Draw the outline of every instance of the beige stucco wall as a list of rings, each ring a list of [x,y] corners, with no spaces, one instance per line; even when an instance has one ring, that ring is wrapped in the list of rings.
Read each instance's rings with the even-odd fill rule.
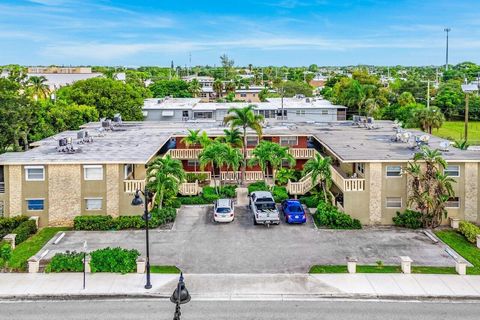
[[[48,174],[49,186],[48,190],[49,202],[48,210],[49,218],[49,225],[71,225],[75,216],[79,215],[82,206],[81,193],[82,170],[80,165],[50,165],[48,169]]]
[[[10,217],[16,216],[22,214],[22,166],[9,166],[5,174],[8,178],[8,184],[5,186],[8,186],[8,211]]]
[[[388,225],[393,223],[392,219],[396,216],[396,212],[403,212],[407,208],[408,200],[408,189],[407,182],[408,180],[406,174],[398,177],[387,177],[387,166],[400,166],[403,168],[407,167],[405,163],[383,163],[381,176],[382,182],[382,197],[381,201],[382,213],[381,224]],[[386,204],[387,197],[400,197],[402,201],[402,208],[387,208],[387,202]]]
[[[476,222],[478,217],[478,163],[465,163],[465,199],[464,204],[465,202],[464,215],[466,220]]]
[[[369,200],[369,218],[370,224],[377,224],[381,223],[382,217],[382,163],[369,163],[368,178],[366,182],[367,184],[368,182],[370,199]]]
[[[107,215],[112,215],[110,216],[116,217],[120,215],[119,209],[119,205],[120,191],[124,191],[120,189],[120,177],[121,179],[120,171],[121,169],[119,165],[113,164],[107,164],[106,167],[106,211]]]

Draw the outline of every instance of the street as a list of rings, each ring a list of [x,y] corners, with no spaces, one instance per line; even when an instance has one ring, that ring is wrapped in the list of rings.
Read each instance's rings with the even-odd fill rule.
[[[294,319],[298,320],[325,319],[359,320],[364,319],[372,320],[379,319],[383,320],[387,319],[396,320],[402,319],[431,320],[454,319],[470,320],[477,319],[480,312],[480,303],[413,302],[349,301],[336,300],[334,301],[313,301],[309,302],[293,301],[193,301],[186,305],[182,306],[182,319],[208,320],[215,319],[243,320],[252,319]],[[14,319],[18,320],[27,319],[45,320],[66,319],[100,319],[104,320],[113,319],[117,320],[128,319],[173,319],[174,306],[170,301],[149,300],[104,300],[70,301],[0,302],[0,319]]]

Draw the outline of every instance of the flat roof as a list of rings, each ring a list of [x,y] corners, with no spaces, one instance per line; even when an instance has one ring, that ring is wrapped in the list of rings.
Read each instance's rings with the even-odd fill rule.
[[[151,160],[171,137],[183,136],[188,133],[187,129],[197,129],[205,131],[211,136],[223,135],[223,131],[226,127],[217,122],[173,122],[145,121],[143,122],[124,122],[123,125],[105,133],[98,133],[99,123],[90,123],[83,126],[93,138],[93,143],[81,144],[76,143],[78,131],[67,131],[37,142],[33,143],[34,148],[24,152],[9,152],[0,155],[0,164],[12,165],[81,163],[79,164],[125,163],[144,164]],[[312,136],[344,162],[405,162],[411,160],[416,151],[409,149],[407,143],[394,142],[390,139],[396,135],[392,121],[375,121],[379,128],[370,130],[353,126],[351,121],[344,122],[320,123],[306,122],[302,123],[266,124],[262,132],[266,136]],[[450,146],[449,151],[442,151],[442,155],[447,161],[456,162],[480,162],[480,150],[461,150]],[[75,147],[81,151],[70,154],[57,151],[58,140],[64,137],[71,137]],[[429,146],[434,149],[440,147],[440,143],[448,141],[434,136],[430,136]],[[417,130],[406,130],[415,135],[425,135],[425,133]],[[254,135],[253,130],[247,130],[248,134]]]

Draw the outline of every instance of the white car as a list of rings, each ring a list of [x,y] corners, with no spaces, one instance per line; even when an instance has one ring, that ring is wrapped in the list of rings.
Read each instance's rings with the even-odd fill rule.
[[[235,217],[234,212],[234,205],[232,200],[230,199],[220,199],[215,201],[214,206],[214,217],[213,217],[215,222],[231,222],[233,221]]]

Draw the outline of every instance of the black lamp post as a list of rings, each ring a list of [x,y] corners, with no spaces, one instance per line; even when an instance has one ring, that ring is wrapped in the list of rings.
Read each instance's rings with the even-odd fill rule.
[[[187,290],[184,282],[183,273],[181,273],[179,279],[179,281],[177,287],[170,298],[171,302],[176,304],[176,307],[174,316],[173,320],[180,320],[181,313],[180,306],[181,304],[185,304],[189,302],[191,300],[191,296],[189,294],[188,290]]]
[[[149,203],[148,194],[145,188],[145,191],[137,190],[134,198],[131,202],[132,206],[139,206],[144,204],[144,214],[142,218],[145,220],[146,242],[146,277],[147,275],[146,283],[144,287],[146,289],[151,289],[152,285],[150,280],[150,276],[149,241],[149,225],[150,215],[148,211],[148,205]],[[142,200],[140,193],[144,194],[145,201]]]

